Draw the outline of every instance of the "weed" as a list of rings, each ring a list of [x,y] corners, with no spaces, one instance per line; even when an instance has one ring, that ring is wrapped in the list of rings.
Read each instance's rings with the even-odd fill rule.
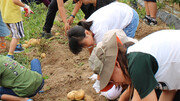
[[[44,81],[45,80],[49,78],[49,76],[45,75],[46,76],[43,76]]]

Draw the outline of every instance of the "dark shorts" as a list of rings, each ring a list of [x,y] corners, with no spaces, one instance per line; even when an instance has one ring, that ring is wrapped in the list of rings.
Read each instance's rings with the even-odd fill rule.
[[[143,1],[152,2],[156,2],[156,0],[145,0]]]

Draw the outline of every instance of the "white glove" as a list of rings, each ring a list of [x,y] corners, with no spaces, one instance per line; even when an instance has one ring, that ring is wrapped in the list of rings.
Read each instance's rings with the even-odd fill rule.
[[[107,99],[112,100],[116,100],[114,99],[118,98],[122,91],[122,87],[120,85],[120,88],[115,86],[114,84],[113,87],[109,90],[105,92],[101,92],[100,96],[101,95],[102,95],[106,97]]]
[[[88,78],[92,80],[97,80],[98,75],[97,74],[93,74],[91,77]]]
[[[30,8],[29,6],[25,4],[24,8],[25,12],[25,17],[29,17],[30,13],[34,14],[34,13]]]
[[[100,91],[100,82],[101,81],[97,80],[96,81],[93,85],[94,90],[95,88],[96,93],[99,93]]]

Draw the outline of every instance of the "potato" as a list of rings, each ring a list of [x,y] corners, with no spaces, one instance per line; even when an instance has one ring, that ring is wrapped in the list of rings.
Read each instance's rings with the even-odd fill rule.
[[[36,39],[33,40],[32,39],[30,44],[33,46],[37,45],[37,44],[40,42]]]
[[[56,34],[55,32],[55,36],[57,36],[61,34],[57,32]]]
[[[94,101],[92,97],[86,94],[84,98],[84,101]]]
[[[79,100],[83,99],[85,94],[84,90],[81,89],[77,91],[75,95],[75,100]]]
[[[27,48],[30,46],[27,44],[22,44],[22,47]]]
[[[67,94],[67,98],[71,100],[75,100],[75,94],[78,92],[74,90],[72,91]]]
[[[41,55],[41,58],[45,58],[46,56],[45,52],[44,54],[43,52]]]
[[[28,44],[28,41],[26,39],[25,44]]]

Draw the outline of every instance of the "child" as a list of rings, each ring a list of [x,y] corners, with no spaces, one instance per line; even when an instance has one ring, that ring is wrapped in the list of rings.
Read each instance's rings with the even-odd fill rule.
[[[82,47],[87,47],[92,46],[95,44],[96,44],[101,41],[107,31],[115,29],[121,29],[125,32],[128,37],[134,37],[139,21],[139,17],[136,11],[132,8],[126,4],[115,1],[101,8],[96,11],[85,21],[80,21],[78,24],[78,26],[76,26],[70,29],[67,34],[68,34],[69,44],[70,49],[74,54],[78,54],[82,49]]]
[[[5,23],[4,23],[2,19],[1,12],[0,13],[0,39],[1,39],[0,43],[0,47],[1,49],[5,49],[6,48],[5,37],[6,35],[7,37],[10,33],[10,32],[7,27]]]
[[[41,90],[44,84],[44,81],[42,76],[41,67],[40,61],[37,59],[33,59],[31,62],[31,70],[30,70],[26,68],[16,61],[6,56],[4,56],[0,55],[0,70],[1,68],[0,75],[0,81],[1,79],[0,86],[0,98],[1,100],[14,101],[27,101],[29,98],[26,97],[31,97],[35,96],[38,91]]]
[[[163,30],[151,34],[140,40],[140,41],[129,47],[128,48],[127,43],[123,44],[119,43],[115,34],[112,34],[108,36],[104,37],[103,41],[97,44],[97,47],[93,51],[89,59],[90,66],[96,74],[100,75],[100,90],[105,88],[109,82],[110,82],[116,85],[129,85],[128,89],[121,95],[120,99],[126,96],[125,94],[132,95],[132,101],[157,101],[157,97],[154,89],[159,89],[163,91],[160,96],[159,101],[173,101],[175,95],[180,89],[180,67],[179,69],[180,63],[180,50],[179,52],[180,46],[180,39],[179,41],[180,34],[180,30]],[[130,91],[132,93],[126,93]],[[121,101],[123,100],[118,100]]]
[[[65,11],[64,4],[64,3],[69,0],[52,0],[50,4],[49,5],[47,14],[45,23],[43,27],[43,33],[41,33],[43,38],[44,36],[46,39],[51,37],[52,36],[51,31],[56,14],[59,8],[59,12],[64,24],[65,32],[68,30],[69,30],[70,26],[72,23],[74,19],[76,14],[80,8],[81,8],[81,9],[85,15],[85,19],[86,19],[96,10],[116,0],[73,0],[74,4],[75,2],[76,4],[72,13],[73,14],[71,14],[69,19],[67,19],[67,16]],[[83,2],[84,4],[81,3]]]
[[[29,16],[30,12],[32,12],[28,5],[24,4],[19,0],[0,0],[1,13],[2,15],[3,20],[8,26],[11,31],[12,35],[12,40],[11,40],[9,52],[7,56],[13,58],[14,58],[13,54],[16,53],[24,51],[24,50],[19,42],[20,38],[23,38],[24,36],[24,32],[22,20],[21,14],[21,10],[20,7],[23,7],[27,12],[28,10],[27,16]]]

